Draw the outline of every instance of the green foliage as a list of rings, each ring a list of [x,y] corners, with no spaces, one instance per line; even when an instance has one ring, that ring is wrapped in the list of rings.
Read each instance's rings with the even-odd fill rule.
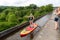
[[[23,23],[28,21],[28,17],[30,14],[31,12],[33,14],[35,18],[40,17],[38,16],[42,16],[48,13],[49,11],[50,13],[53,9],[53,5],[51,4],[49,4],[45,6],[38,7],[34,4],[29,5],[31,6],[21,7],[7,7],[9,6],[4,7],[0,7],[0,32],[12,27],[19,24],[21,25]]]
[[[5,21],[5,17],[6,17],[5,13],[1,13],[0,16],[0,21]]]
[[[23,20],[23,18],[20,18],[18,20],[20,24]]]
[[[36,19],[39,15],[40,17],[40,15],[39,11],[35,11],[34,16]]]
[[[18,23],[18,19],[15,14],[11,13],[13,14],[9,13],[6,18],[7,21],[12,23],[13,24],[17,24]]]
[[[45,6],[41,6],[39,10],[41,14],[44,10],[44,13],[46,11]]]
[[[47,13],[47,10],[49,12],[53,10],[53,5],[51,4],[47,5],[46,6],[45,8]]]
[[[0,7],[0,13],[4,11],[6,8],[7,7],[1,6]]]
[[[38,7],[36,5],[32,4],[29,6],[31,9],[36,9]]]
[[[23,21],[28,21],[28,18],[26,14],[23,18]]]
[[[10,22],[0,22],[0,32],[9,28],[13,27],[13,26],[17,24]]]

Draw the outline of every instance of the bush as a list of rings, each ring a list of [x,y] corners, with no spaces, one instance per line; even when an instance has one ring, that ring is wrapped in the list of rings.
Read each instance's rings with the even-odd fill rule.
[[[17,23],[7,22],[1,22],[0,25],[0,32],[9,28],[14,27],[12,26],[17,25]]]
[[[23,20],[23,18],[20,18],[18,20],[20,24]]]
[[[1,13],[0,16],[0,21],[5,21],[6,20],[6,16],[5,13]]]
[[[6,29],[10,28],[10,24],[9,26],[10,23],[5,22],[1,22],[0,25],[0,31],[6,30]]]

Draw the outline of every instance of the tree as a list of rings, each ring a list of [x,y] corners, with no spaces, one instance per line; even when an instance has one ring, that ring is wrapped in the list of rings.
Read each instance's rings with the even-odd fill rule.
[[[38,16],[40,16],[40,15],[39,11],[35,11],[34,15],[36,19]]]
[[[46,11],[45,6],[41,6],[39,9],[40,13],[43,13],[41,12]]]
[[[0,7],[0,12],[3,12],[6,8],[7,7],[1,6]]]
[[[53,6],[54,5],[50,4],[45,6],[47,7],[45,8],[47,13],[48,12],[49,12],[53,10]]]
[[[17,23],[18,21],[18,19],[15,14],[9,13],[6,18],[6,19],[8,22]]]
[[[34,9],[38,8],[37,7],[35,4],[30,4],[29,8]]]
[[[0,21],[5,21],[6,17],[5,13],[1,13],[0,16]]]

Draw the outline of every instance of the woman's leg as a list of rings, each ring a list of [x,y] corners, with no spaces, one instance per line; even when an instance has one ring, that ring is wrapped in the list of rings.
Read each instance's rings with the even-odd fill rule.
[[[33,27],[33,21],[31,19],[30,24],[30,26]]]
[[[55,21],[55,29],[58,29],[58,22]]]
[[[32,21],[30,21],[30,27],[32,27]]]

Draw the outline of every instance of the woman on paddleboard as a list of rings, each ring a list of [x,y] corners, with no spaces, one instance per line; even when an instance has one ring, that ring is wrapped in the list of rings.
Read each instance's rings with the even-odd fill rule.
[[[32,14],[32,12],[29,17],[29,18],[30,27],[32,23],[33,25],[34,17]]]

